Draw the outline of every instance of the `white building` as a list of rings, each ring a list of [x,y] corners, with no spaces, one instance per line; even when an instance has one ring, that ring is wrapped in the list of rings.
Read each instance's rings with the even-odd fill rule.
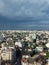
[[[36,47],[35,51],[40,52],[44,51],[43,50],[43,47],[39,47],[41,46],[37,47]]]
[[[14,61],[16,58],[16,54],[14,50],[10,49],[8,49],[7,47],[1,50],[1,56],[4,61],[9,61],[7,60]]]
[[[17,46],[22,47],[22,46],[21,42],[15,42],[15,46]]]
[[[33,39],[36,39],[36,34],[34,33],[29,33],[29,37]]]

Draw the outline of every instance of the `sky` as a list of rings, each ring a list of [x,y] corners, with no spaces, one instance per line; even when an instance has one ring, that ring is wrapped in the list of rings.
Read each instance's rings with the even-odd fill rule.
[[[19,26],[16,28],[19,29],[18,27],[21,27],[22,28],[22,27],[25,27],[25,26],[23,26],[25,24],[26,25],[26,28],[25,29],[27,28],[29,29],[29,28],[32,28],[33,25],[35,25],[35,24],[41,24],[42,23],[42,24],[46,24],[46,25],[49,24],[49,0],[0,0],[0,28],[2,26],[3,23],[5,27],[6,28],[5,24],[8,25],[10,21],[11,26],[13,25],[13,23],[16,23],[16,25],[14,24],[14,26],[17,26],[17,23]],[[3,27],[1,28],[2,29]],[[22,22],[20,23],[20,22]],[[20,25],[22,25],[20,26]],[[25,22],[25,23],[24,23]],[[42,27],[42,26],[41,26]],[[47,26],[46,26],[47,27]],[[10,28],[9,28],[10,29]],[[15,28],[14,29],[15,29]]]

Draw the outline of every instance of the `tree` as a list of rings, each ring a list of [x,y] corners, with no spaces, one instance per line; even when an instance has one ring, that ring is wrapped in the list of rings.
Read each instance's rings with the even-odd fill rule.
[[[46,53],[46,58],[49,58],[49,52]]]

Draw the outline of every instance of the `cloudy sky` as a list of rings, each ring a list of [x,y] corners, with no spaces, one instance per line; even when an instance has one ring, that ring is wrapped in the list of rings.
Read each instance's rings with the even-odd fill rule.
[[[49,21],[49,0],[0,0],[0,22],[4,22],[4,24],[7,20],[7,22],[19,20],[19,21],[22,20],[27,20],[28,21],[29,20],[33,22],[34,21],[38,23],[42,23],[40,22],[44,23],[47,23],[48,25]],[[26,26],[28,25],[29,26],[33,26],[30,24],[31,25],[26,24],[25,22]],[[16,25],[18,23],[17,21]],[[32,24],[33,24],[33,23],[32,22]]]

